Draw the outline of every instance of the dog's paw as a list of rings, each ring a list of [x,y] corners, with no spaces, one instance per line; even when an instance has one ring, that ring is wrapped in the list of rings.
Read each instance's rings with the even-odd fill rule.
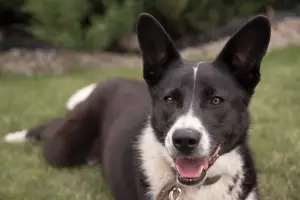
[[[8,143],[18,143],[25,142],[27,140],[26,136],[28,132],[27,130],[22,130],[20,131],[9,133],[4,137],[4,141]]]
[[[68,100],[66,104],[67,109],[70,110],[74,109],[79,103],[85,100],[86,100],[96,87],[98,85],[94,84],[91,84],[76,91]]]

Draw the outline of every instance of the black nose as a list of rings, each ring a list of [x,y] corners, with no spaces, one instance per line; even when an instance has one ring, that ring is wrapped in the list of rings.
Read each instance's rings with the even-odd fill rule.
[[[174,145],[177,149],[179,151],[186,154],[189,153],[190,153],[197,148],[201,138],[201,134],[197,131],[190,129],[178,129],[180,130],[176,130],[173,134],[172,140]]]

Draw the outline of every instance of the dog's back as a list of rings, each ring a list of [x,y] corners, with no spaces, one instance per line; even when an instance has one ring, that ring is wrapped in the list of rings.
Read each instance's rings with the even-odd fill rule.
[[[141,132],[150,113],[151,104],[146,84],[137,80],[128,80],[120,78],[113,78],[105,81],[99,84],[77,102],[73,95],[74,108],[68,112],[64,118],[55,119],[29,130],[25,132],[23,140],[44,140],[43,148],[44,158],[48,164],[54,167],[69,167],[92,163],[101,164],[108,184],[118,199],[134,199],[140,195],[146,195],[141,186],[139,191],[133,183],[143,176],[136,170],[140,164],[138,156],[133,147]],[[13,142],[13,136],[20,133],[12,133],[7,136],[9,142]],[[114,176],[114,179],[109,178]]]
[[[80,101],[76,102],[73,95],[70,99],[73,98],[74,104],[74,108],[68,112],[64,118],[54,119],[46,123],[27,131],[26,138],[36,140],[45,139],[44,146],[45,159],[50,164],[57,167],[63,167],[81,164],[85,164],[90,161],[89,159],[97,160],[97,162],[102,162],[102,156],[105,151],[113,152],[114,140],[119,144],[129,139],[131,141],[130,134],[134,137],[139,133],[133,130],[139,127],[126,126],[129,124],[137,124],[137,126],[142,126],[148,115],[151,107],[149,94],[147,92],[146,84],[137,80],[128,80],[120,78],[111,78],[97,85],[90,93],[86,93],[86,97],[81,97]],[[128,134],[120,135],[114,135],[114,133],[126,132],[126,129],[133,129],[128,131]],[[112,153],[116,157],[117,155]],[[93,155],[92,157],[87,155]],[[121,129],[122,131],[116,130]]]

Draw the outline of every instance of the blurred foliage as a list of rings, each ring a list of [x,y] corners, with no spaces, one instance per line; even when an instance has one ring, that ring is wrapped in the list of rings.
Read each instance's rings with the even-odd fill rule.
[[[102,2],[104,6],[106,11],[104,15],[96,14],[90,16],[90,25],[87,29],[85,33],[85,37],[84,39],[86,48],[93,48],[102,49],[130,34],[134,28],[135,21],[138,14],[142,9],[142,2],[139,0],[128,0],[121,2],[117,0],[103,0]]]
[[[148,12],[152,14],[161,21],[173,38],[181,38],[187,36],[208,35],[219,26],[223,25],[233,18],[246,17],[253,15],[260,12],[265,12],[265,5],[270,4],[274,5],[278,8],[295,8],[300,5],[299,0],[215,0],[118,0],[9,0],[0,0],[0,12],[10,10],[15,13],[20,13],[30,17],[28,18],[29,22],[28,29],[33,35],[42,40],[49,42],[55,46],[74,49],[105,49],[109,47],[113,44],[119,43],[124,37],[129,36],[135,31],[135,23],[137,15],[142,12]]]
[[[35,35],[44,40],[49,41],[53,44],[59,46],[64,46],[70,48],[74,48],[82,46],[83,33],[81,29],[81,19],[86,15],[89,6],[90,6],[86,0],[37,0],[27,0],[25,4],[22,8],[25,12],[31,13],[33,16],[31,22],[30,31]]]

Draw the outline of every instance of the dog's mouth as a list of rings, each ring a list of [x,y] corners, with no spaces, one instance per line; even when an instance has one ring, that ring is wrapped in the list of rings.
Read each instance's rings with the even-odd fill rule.
[[[209,168],[214,164],[219,156],[220,146],[218,146],[214,153],[212,157],[206,158],[190,158],[186,157],[178,158],[175,160],[175,164],[177,171],[177,179],[181,184],[186,185],[196,185],[201,184],[205,181],[206,177],[206,173]]]

